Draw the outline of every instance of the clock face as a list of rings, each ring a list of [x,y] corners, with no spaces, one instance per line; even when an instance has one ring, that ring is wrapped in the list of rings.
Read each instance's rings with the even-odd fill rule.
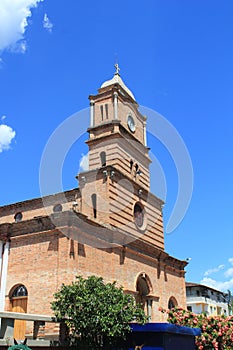
[[[136,129],[136,126],[133,118],[130,114],[128,117],[127,123],[130,130],[130,131],[134,133]]]

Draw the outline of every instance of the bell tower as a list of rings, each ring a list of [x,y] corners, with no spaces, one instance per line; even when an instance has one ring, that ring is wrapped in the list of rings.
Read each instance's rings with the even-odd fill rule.
[[[115,230],[120,230],[130,239],[140,237],[162,249],[164,248],[162,209],[163,202],[150,193],[150,179],[149,166],[151,162],[149,157],[146,136],[146,117],[139,112],[139,107],[133,94],[125,84],[121,78],[118,64],[115,64],[116,71],[113,78],[103,83],[99,89],[97,95],[89,95],[90,105],[90,127],[88,128],[89,138],[86,142],[89,148],[89,170],[78,175],[81,198],[80,211],[92,220]]]
[[[98,91],[98,94],[89,96],[91,112],[90,117],[89,139],[87,143],[89,147],[89,169],[92,170],[104,165],[111,165],[120,170],[128,176],[138,182],[142,186],[148,190],[150,186],[149,171],[150,158],[149,160],[146,138],[146,117],[141,114],[138,110],[138,105],[131,91],[126,86],[120,77],[118,64],[115,64],[116,71],[112,79],[103,83]]]

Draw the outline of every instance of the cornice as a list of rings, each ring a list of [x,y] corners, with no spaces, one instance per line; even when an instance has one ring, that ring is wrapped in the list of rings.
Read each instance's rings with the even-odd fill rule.
[[[92,246],[98,249],[102,249],[101,247],[107,246],[112,249],[117,248],[125,249],[127,255],[127,251],[143,256],[143,258],[155,261],[159,264],[172,268],[178,271],[182,271],[187,264],[187,261],[179,260],[169,255],[164,251],[149,243],[128,234],[126,235],[118,230],[111,227],[100,224],[91,220],[84,215],[80,213],[71,210],[53,214],[50,216],[44,216],[10,224],[0,224],[0,238],[5,241],[12,238],[39,233],[51,231],[52,232],[57,231],[67,237],[78,241],[78,242]],[[125,245],[121,243],[125,241]]]

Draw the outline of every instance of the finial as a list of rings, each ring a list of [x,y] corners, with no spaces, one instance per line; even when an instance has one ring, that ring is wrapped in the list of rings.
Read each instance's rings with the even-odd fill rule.
[[[114,66],[116,69],[115,74],[121,75],[119,73],[120,69],[118,64],[117,62]]]

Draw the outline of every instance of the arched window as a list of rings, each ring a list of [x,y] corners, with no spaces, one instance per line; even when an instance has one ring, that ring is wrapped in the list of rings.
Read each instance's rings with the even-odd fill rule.
[[[18,285],[13,291],[12,296],[13,298],[16,297],[28,296],[28,293],[26,287],[23,285]]]
[[[150,319],[152,315],[152,306],[153,302],[149,295],[151,291],[152,287],[149,277],[144,273],[143,273],[141,274],[140,274],[137,280],[136,287],[136,289],[138,293],[136,300],[139,304],[140,303],[146,314]]]
[[[23,215],[21,212],[17,212],[14,217],[15,221],[15,222],[19,222],[22,221]]]
[[[143,274],[139,276],[137,282],[137,286],[136,288],[138,292],[141,297],[145,296],[149,294],[150,290],[146,277],[146,276],[143,275]]]
[[[103,113],[103,105],[101,105],[100,107],[101,117],[102,122],[104,118]]]
[[[106,119],[108,119],[108,104],[105,104],[105,111]]]
[[[97,198],[96,194],[92,194],[91,197],[92,203],[93,213],[93,217],[96,218],[97,218]]]
[[[170,297],[168,303],[168,309],[170,309],[170,310],[177,306],[178,305],[177,301],[174,297]]]
[[[134,207],[134,220],[137,226],[140,228],[143,226],[144,218],[144,214],[142,205],[138,203],[136,203]]]
[[[133,166],[133,160],[131,158],[130,163],[130,170],[132,170]]]
[[[100,153],[101,165],[102,167],[106,166],[106,154],[104,151]]]

